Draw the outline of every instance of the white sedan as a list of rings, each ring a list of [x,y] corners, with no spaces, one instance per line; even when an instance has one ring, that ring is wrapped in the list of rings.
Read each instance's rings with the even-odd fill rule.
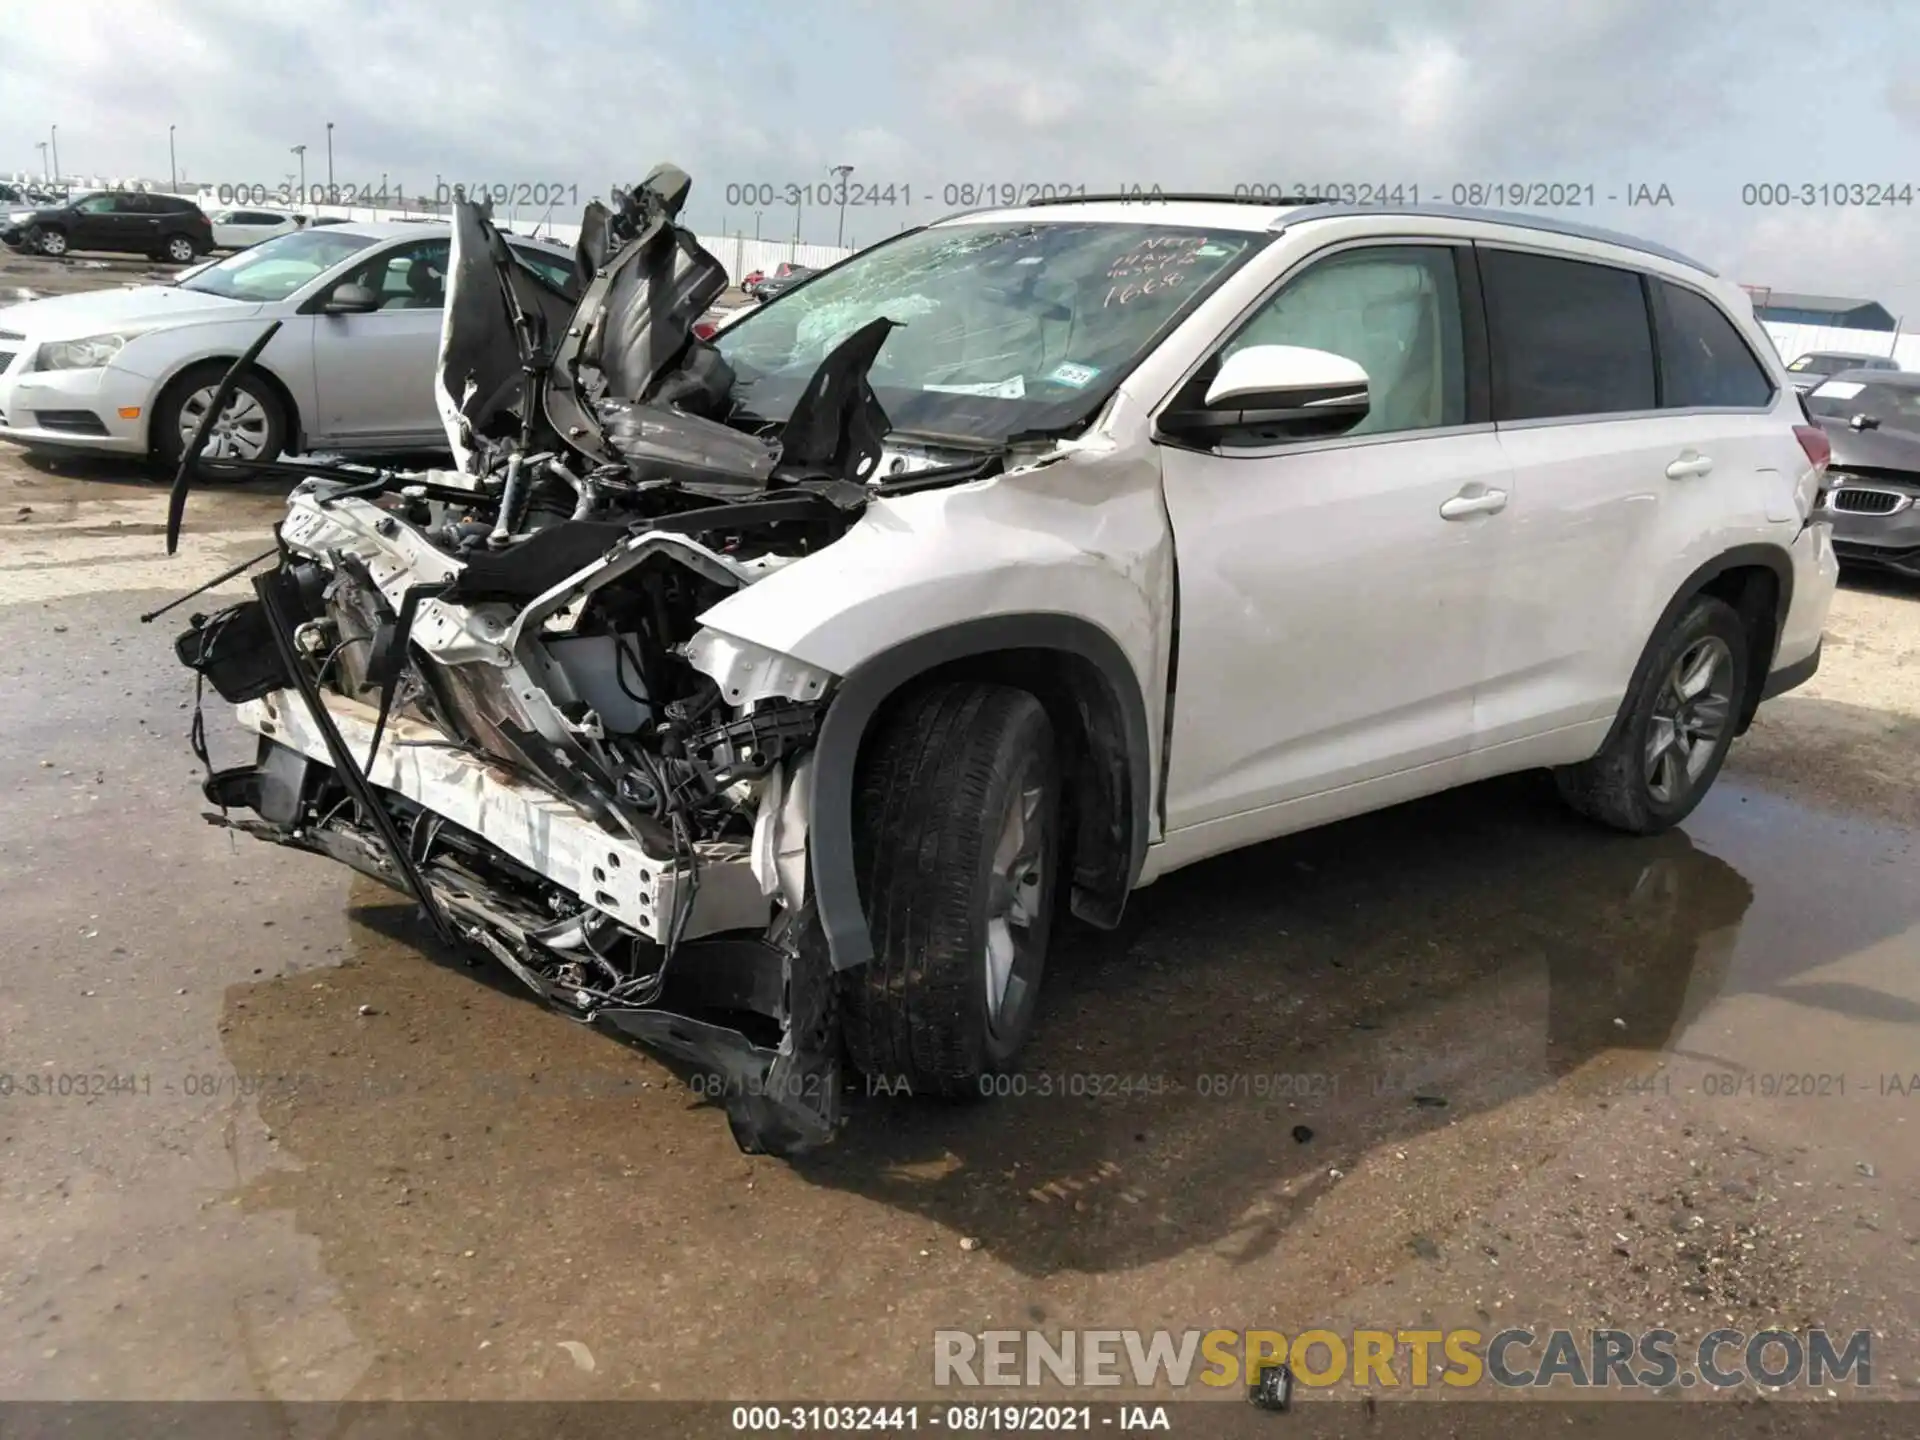
[[[445,449],[445,432],[433,394],[452,232],[445,224],[386,222],[306,227],[193,269],[173,283],[49,297],[0,309],[0,438],[34,449],[176,458],[195,431],[224,373],[270,321],[282,323],[215,426],[209,455],[266,460],[284,452]],[[572,252],[549,242],[507,236],[515,256],[559,290],[577,296]]]
[[[210,216],[215,249],[237,250],[296,231],[305,223],[305,218],[284,212],[253,209],[230,209],[212,212]]]

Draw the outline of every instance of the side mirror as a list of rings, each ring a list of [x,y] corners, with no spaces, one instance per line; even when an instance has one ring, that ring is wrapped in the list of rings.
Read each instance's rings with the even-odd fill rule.
[[[320,314],[339,315],[371,313],[379,308],[380,298],[375,292],[365,286],[349,283],[344,283],[335,287],[320,308]]]
[[[1250,430],[1277,431],[1289,438],[1315,438],[1343,434],[1370,413],[1369,379],[1363,367],[1347,357],[1311,348],[1279,345],[1254,345],[1233,353],[1219,367],[1200,406],[1179,407],[1160,416],[1160,428],[1170,435],[1203,443],[1215,441],[1231,432]]]
[[[1860,431],[1880,428],[1880,422],[1878,418],[1866,413],[1856,413],[1849,421],[1850,428]]]

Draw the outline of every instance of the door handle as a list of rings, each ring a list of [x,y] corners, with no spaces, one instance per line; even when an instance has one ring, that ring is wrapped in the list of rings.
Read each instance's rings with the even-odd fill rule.
[[[1672,462],[1666,467],[1665,474],[1669,479],[1678,480],[1705,476],[1711,471],[1713,461],[1708,457],[1688,452]]]
[[[1495,513],[1505,508],[1508,498],[1507,492],[1499,489],[1488,489],[1478,493],[1455,495],[1441,504],[1439,512],[1444,519],[1451,520],[1463,519],[1474,515]]]

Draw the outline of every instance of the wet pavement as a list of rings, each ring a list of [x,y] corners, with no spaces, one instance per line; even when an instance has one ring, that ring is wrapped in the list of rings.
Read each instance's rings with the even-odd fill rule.
[[[394,895],[333,865],[208,826],[187,739],[193,686],[170,652],[185,615],[245,592],[236,585],[148,626],[137,615],[264,545],[281,497],[259,486],[196,494],[181,557],[164,557],[162,487],[128,466],[30,464],[0,446],[0,912],[0,1398],[248,1398],[895,1397],[931,1394],[935,1328],[1569,1326],[1874,1329],[1875,1391],[1920,1397],[1920,884],[1913,831],[1920,758],[1920,589],[1851,584],[1836,601],[1827,663],[1812,687],[1772,704],[1684,831],[1648,841],[1603,833],[1563,813],[1541,777],[1510,777],[1180,871],[1138,895],[1119,934],[1072,929],[1061,939],[1028,1067],[997,1101],[954,1107],[858,1093],[843,1141],[798,1165],[738,1154],[720,1112],[649,1055],[541,1010],[501,973],[441,952]],[[216,764],[244,753],[217,702],[207,712]]]

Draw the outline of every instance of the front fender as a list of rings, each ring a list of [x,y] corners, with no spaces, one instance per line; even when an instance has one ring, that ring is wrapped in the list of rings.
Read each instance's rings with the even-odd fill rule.
[[[1145,448],[1131,456],[1109,446],[1067,451],[1049,463],[960,487],[876,501],[843,539],[729,597],[700,617],[712,629],[841,676],[818,738],[808,822],[808,847],[814,894],[836,970],[871,959],[872,948],[852,866],[852,800],[855,767],[868,725],[886,698],[916,677],[951,662],[1013,650],[1061,650],[1092,664],[1111,693],[1126,754],[1129,853],[1123,862],[1128,883],[1137,875],[1152,831],[1174,598],[1172,548],[1153,453]]]
[[[253,343],[274,316],[264,308],[248,317],[173,326],[136,336],[114,357],[110,368],[147,380],[150,395],[145,419],[151,420],[152,406],[170,383],[189,367],[208,361],[231,363]],[[271,374],[293,399],[296,410],[295,424],[315,413],[313,402],[311,327],[296,317],[284,317],[284,324],[255,362]]]

